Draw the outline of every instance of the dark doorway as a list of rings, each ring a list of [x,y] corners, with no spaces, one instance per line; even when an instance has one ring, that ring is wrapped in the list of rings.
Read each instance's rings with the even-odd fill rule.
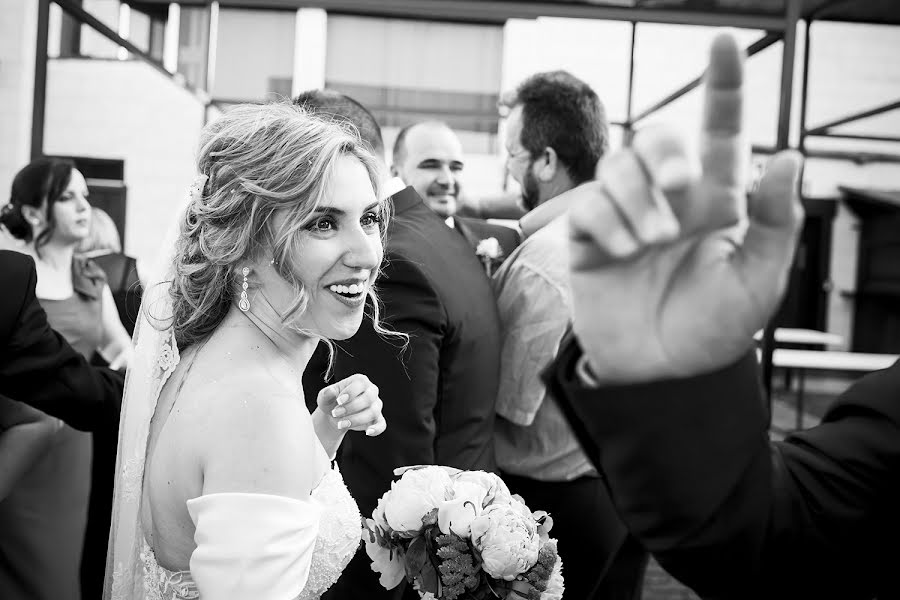
[[[830,266],[833,221],[836,211],[836,200],[804,198],[803,203],[805,214],[805,221],[797,246],[785,296],[775,321],[776,327],[802,328],[826,331],[829,295],[831,291]]]
[[[898,354],[900,350],[900,191],[885,191],[848,188],[841,188],[847,205],[860,219],[860,227],[856,290],[854,294],[854,320],[852,350],[858,352]]]

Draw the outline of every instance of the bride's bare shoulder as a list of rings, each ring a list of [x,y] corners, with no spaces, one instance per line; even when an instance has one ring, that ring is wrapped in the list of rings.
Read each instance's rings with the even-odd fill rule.
[[[196,388],[191,405],[193,429],[198,443],[198,455],[203,473],[203,493],[232,492],[266,493],[301,498],[308,497],[318,470],[311,468],[317,460],[315,431],[300,390],[293,391],[264,365],[251,362],[240,366],[223,364],[221,369],[209,374],[205,383],[195,381]]]

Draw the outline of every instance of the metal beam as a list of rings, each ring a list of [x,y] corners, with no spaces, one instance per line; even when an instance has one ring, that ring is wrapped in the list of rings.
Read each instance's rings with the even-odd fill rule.
[[[79,5],[71,0],[51,0],[81,23],[87,25],[109,40],[123,48],[162,74],[177,85],[188,91],[206,105],[209,97],[200,93],[193,87],[171,73],[157,60],[136,46],[128,40],[123,38]]]
[[[30,159],[34,160],[43,154],[45,119],[47,72],[48,56],[47,52],[49,24],[49,10],[50,0],[39,0],[38,6],[34,87],[33,91],[32,114]]]
[[[810,66],[811,44],[810,36],[811,32],[811,20],[805,20],[805,28],[803,58],[803,70],[801,86],[800,113],[800,134],[798,144],[798,148],[802,154],[805,150],[805,143],[807,134],[806,129],[808,105],[809,75]]]
[[[673,92],[652,106],[646,109],[634,117],[630,119],[630,125],[634,125],[700,86],[704,79],[705,71],[681,88]],[[780,33],[770,32],[765,35],[747,47],[746,52],[748,57],[756,54],[769,47],[781,39],[782,35]]]
[[[900,100],[871,109],[832,121],[806,131],[807,135],[816,135],[827,134],[829,129],[855,121],[860,120],[900,108]]]
[[[789,144],[790,125],[793,93],[793,84],[796,44],[796,32],[801,9],[801,0],[785,0],[786,4],[785,8],[786,12],[781,75],[781,84],[778,129],[776,139],[777,148],[783,149],[787,148]]]
[[[502,2],[487,2],[478,0],[347,0],[219,0],[222,7],[262,8],[292,10],[304,7],[315,7],[334,12],[372,16],[494,23],[501,23],[510,18],[564,17],[573,18],[588,18],[621,21],[746,28],[775,31],[781,31],[784,27],[784,20],[780,17],[730,12],[720,9],[715,12],[677,10],[647,9],[579,3],[506,1]]]
[[[790,122],[793,91],[793,80],[796,39],[796,31],[801,8],[801,0],[785,0],[785,23],[783,45],[779,110],[778,126],[776,140],[776,147],[780,150],[786,149],[789,144]],[[768,401],[770,421],[772,413],[772,379],[773,365],[772,360],[775,344],[774,333],[776,325],[773,315],[771,320],[764,329],[762,339],[762,379]]]
[[[832,160],[843,160],[852,162],[857,164],[876,163],[900,163],[900,154],[883,153],[875,152],[853,152],[838,150],[822,150],[808,149],[805,153],[807,158],[816,158]],[[753,145],[752,150],[754,154],[770,155],[779,151],[776,147],[767,146]]]
[[[826,132],[828,133],[808,134],[809,137],[832,138],[884,142],[900,142],[900,136],[884,136],[878,135],[856,134],[846,133]]]
[[[633,106],[633,90],[636,44],[636,34],[637,22],[631,22],[631,39],[627,88],[626,109],[626,117],[623,126],[623,142],[625,146],[630,146],[633,135],[633,122],[632,118]]]

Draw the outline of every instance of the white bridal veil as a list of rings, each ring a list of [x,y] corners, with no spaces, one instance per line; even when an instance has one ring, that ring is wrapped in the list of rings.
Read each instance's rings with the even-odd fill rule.
[[[145,546],[141,515],[142,486],[149,430],[161,389],[180,360],[172,326],[172,305],[169,293],[171,285],[176,244],[187,205],[200,200],[207,177],[202,175],[194,179],[185,202],[176,210],[177,218],[170,226],[159,248],[160,253],[147,278],[147,283],[133,340],[135,352],[127,373],[120,417],[113,506],[103,596],[104,600],[129,600],[143,598],[145,594],[142,552]]]

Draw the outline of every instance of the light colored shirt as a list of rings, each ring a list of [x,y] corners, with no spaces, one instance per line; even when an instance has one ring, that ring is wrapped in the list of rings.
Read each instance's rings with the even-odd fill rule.
[[[384,182],[381,193],[382,200],[389,198],[407,187],[401,178],[397,177],[391,177]]]
[[[518,246],[493,277],[492,283],[499,310],[502,343],[500,381],[496,410],[499,417],[494,431],[498,467],[505,472],[545,481],[568,481],[585,475],[596,476],[596,471],[582,450],[569,424],[554,398],[550,396],[540,376],[541,372],[555,357],[572,318],[572,302],[568,276],[569,267],[567,219],[565,215],[548,223]]]

